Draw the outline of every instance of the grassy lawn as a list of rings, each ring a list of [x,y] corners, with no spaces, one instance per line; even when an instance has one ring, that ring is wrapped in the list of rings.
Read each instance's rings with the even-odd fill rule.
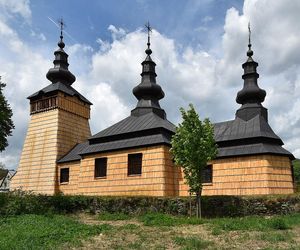
[[[196,218],[176,217],[168,215],[153,213],[135,217],[124,214],[110,214],[106,213],[99,215],[80,214],[68,216],[58,215],[24,215],[5,218],[0,218],[0,249],[125,249],[248,249],[300,249],[300,214],[270,217],[257,217],[206,219],[200,220]]]
[[[0,237],[0,249],[6,250],[13,249],[15,250],[20,249],[53,249],[62,247],[66,243],[70,246],[81,246],[81,240],[101,233],[110,229],[112,227],[106,224],[96,225],[88,225],[78,222],[71,218],[60,215],[51,215],[47,216],[37,215],[21,215],[7,218],[0,218],[0,228],[1,232]]]

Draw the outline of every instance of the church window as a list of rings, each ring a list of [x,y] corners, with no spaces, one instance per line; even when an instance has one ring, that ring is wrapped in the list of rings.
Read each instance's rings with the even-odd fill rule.
[[[139,154],[128,154],[128,176],[135,175],[141,175],[142,171],[142,153],[137,153]]]
[[[94,175],[96,179],[97,178],[106,177],[107,175],[107,159],[106,157],[104,158],[96,158],[95,161],[95,171]]]
[[[69,168],[61,168],[60,171],[60,183],[65,183],[69,182]]]
[[[212,183],[212,165],[208,165],[203,169],[202,176],[202,183]]]

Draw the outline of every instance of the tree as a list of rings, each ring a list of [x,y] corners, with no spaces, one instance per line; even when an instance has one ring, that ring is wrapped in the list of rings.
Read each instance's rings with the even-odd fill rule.
[[[197,199],[197,216],[201,218],[201,206],[202,184],[202,177],[203,169],[207,166],[207,162],[213,160],[217,154],[217,146],[214,139],[214,132],[213,127],[208,118],[201,121],[192,104],[189,105],[189,110],[186,111],[182,108],[180,108],[183,120],[176,129],[176,132],[171,141],[172,148],[171,149],[176,165],[181,166],[184,172],[186,184],[188,184],[190,193],[196,195]]]
[[[7,137],[11,135],[14,128],[14,125],[12,119],[11,119],[13,114],[11,109],[4,96],[3,91],[3,90],[6,85],[6,84],[1,82],[1,76],[0,79],[0,152],[4,150],[8,145]]]

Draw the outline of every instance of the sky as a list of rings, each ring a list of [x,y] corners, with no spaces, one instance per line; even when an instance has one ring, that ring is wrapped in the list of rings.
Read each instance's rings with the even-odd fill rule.
[[[259,86],[267,91],[267,96],[263,105],[269,110],[269,122],[275,133],[279,135],[285,143],[284,147],[300,159],[300,16],[300,1],[289,0],[118,0],[51,0],[0,0],[0,75],[7,86],[4,93],[12,109],[15,128],[5,151],[0,154],[0,161],[10,169],[17,169],[30,118],[28,96],[50,84],[45,75],[52,64],[59,37],[59,30],[56,23],[59,18],[63,18],[66,24],[64,39],[66,45],[65,50],[69,55],[70,70],[77,78],[73,86],[93,103],[90,122],[92,135],[128,116],[137,103],[131,89],[140,83],[141,63],[144,59],[147,40],[147,35],[144,24],[149,21],[153,29],[151,36],[152,57],[156,64],[157,80],[166,94],[164,99],[160,102],[171,122],[178,124],[181,120],[179,107],[187,108],[189,103],[193,103],[201,118],[209,117],[212,122],[217,122],[234,119],[235,113],[239,106],[235,101],[236,94],[243,86],[242,74],[243,70],[241,66],[246,60],[248,37],[248,22],[251,22],[253,58],[258,62]]]

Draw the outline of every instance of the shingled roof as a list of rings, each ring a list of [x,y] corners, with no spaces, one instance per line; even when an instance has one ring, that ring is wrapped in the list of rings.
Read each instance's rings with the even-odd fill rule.
[[[159,100],[164,97],[164,93],[161,87],[156,82],[155,63],[151,57],[152,51],[150,48],[150,41],[147,42],[148,47],[146,50],[146,58],[142,63],[141,83],[136,86],[133,90],[133,93],[138,100],[136,107],[131,111],[131,115],[119,122],[101,131],[88,139],[88,141],[77,145],[66,155],[57,162],[61,163],[64,162],[80,160],[82,155],[96,153],[139,147],[143,147],[163,144],[170,145],[172,136],[175,132],[175,125],[167,120],[165,111],[160,107]]]
[[[258,63],[253,60],[253,51],[249,42],[247,54],[248,57],[246,62],[242,66],[244,70],[244,73],[242,77],[244,81],[243,89],[238,92],[236,100],[241,106],[236,112],[236,116],[234,120],[214,124],[215,139],[218,145],[218,158],[248,155],[266,154],[285,155],[292,159],[295,159],[293,155],[282,147],[283,143],[279,136],[276,135],[268,123],[268,111],[262,104],[266,95],[266,91],[260,88],[257,82],[259,75],[256,70]]]
[[[88,141],[77,145],[66,155],[57,162],[63,162],[80,160],[82,155],[96,153],[161,144],[171,145],[171,138],[175,131],[175,126],[167,120],[165,112],[159,105],[159,99],[163,98],[164,94],[161,88],[156,82],[155,64],[150,57],[151,51],[149,42],[146,52],[147,56],[143,63],[142,82],[132,91],[139,101],[136,108],[131,111],[131,115],[123,120],[101,131],[88,139]],[[253,60],[253,52],[249,43],[249,49],[247,53],[248,59],[242,66],[244,70],[244,74],[242,77],[244,81],[243,89],[238,92],[236,100],[242,106],[236,111],[236,116],[234,120],[217,123],[214,124],[214,134],[216,142],[218,145],[218,158],[252,155],[265,154],[285,155],[294,160],[293,155],[282,147],[283,143],[279,136],[276,135],[268,123],[268,114],[267,109],[262,106],[266,93],[263,89],[260,89],[257,83],[259,76],[256,70],[258,63]]]
[[[60,91],[70,96],[75,96],[77,97],[84,102],[90,105],[92,105],[92,103],[77,91],[71,86],[70,85],[66,85],[60,82],[55,82],[57,83],[53,83],[42,89],[36,92],[28,97],[27,98],[31,100],[39,97],[42,95],[46,95],[45,96],[53,94],[57,91]]]
[[[63,37],[61,32],[60,40],[58,43],[58,49],[54,52],[55,58],[54,62],[54,67],[48,70],[46,77],[53,83],[33,94],[28,97],[28,99],[33,100],[43,95],[47,96],[53,94],[58,91],[60,91],[70,96],[75,96],[87,104],[91,105],[93,104],[78,92],[71,86],[76,79],[76,77],[69,71],[68,66],[69,66],[68,59],[68,54],[64,50],[65,45],[63,41]]]

